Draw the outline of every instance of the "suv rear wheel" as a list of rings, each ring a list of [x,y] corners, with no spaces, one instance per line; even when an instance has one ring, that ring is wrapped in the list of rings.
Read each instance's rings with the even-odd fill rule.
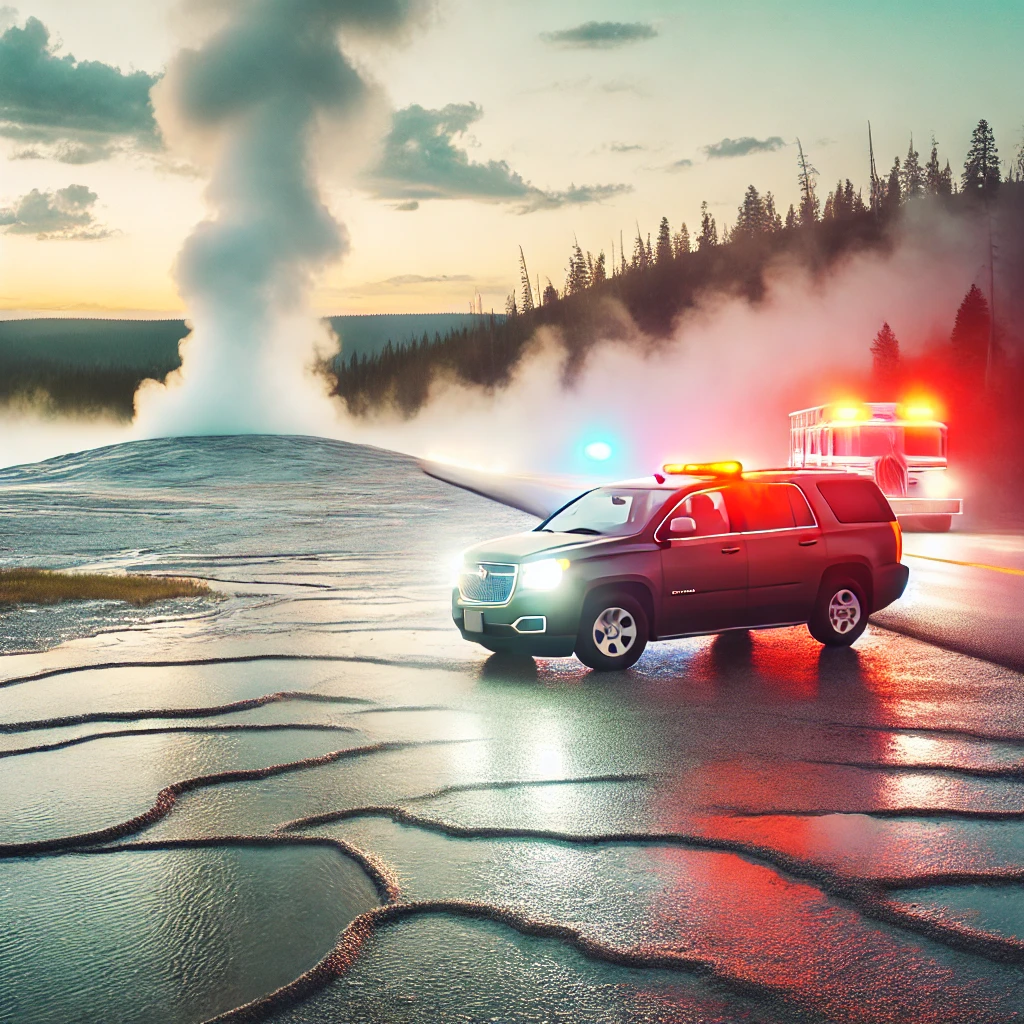
[[[593,669],[601,671],[620,670],[630,667],[640,658],[647,644],[649,629],[647,617],[640,603],[626,593],[611,593],[587,600],[582,615],[575,651],[576,655],[582,663]]]
[[[862,586],[851,578],[835,577],[822,584],[812,616],[808,623],[808,629],[814,639],[827,646],[849,646],[861,636],[867,626],[868,608]]]

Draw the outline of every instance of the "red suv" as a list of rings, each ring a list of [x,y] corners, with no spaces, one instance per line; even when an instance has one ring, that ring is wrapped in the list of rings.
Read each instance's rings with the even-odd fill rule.
[[[735,629],[765,628],[806,623],[813,637],[825,645],[850,645],[865,629],[868,615],[900,598],[908,580],[900,529],[885,496],[871,479],[834,471],[768,470],[744,473],[737,463],[671,466],[652,478],[599,487],[576,498],[532,530],[480,544],[464,553],[452,597],[453,619],[464,637],[489,649],[541,656],[576,656],[594,669],[623,669],[637,662],[648,642]]]

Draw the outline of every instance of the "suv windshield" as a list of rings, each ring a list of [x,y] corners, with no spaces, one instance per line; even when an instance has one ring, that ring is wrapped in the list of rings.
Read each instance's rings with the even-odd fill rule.
[[[640,532],[665,500],[665,492],[653,489],[604,487],[588,492],[543,523],[538,531],[592,535],[627,536]]]

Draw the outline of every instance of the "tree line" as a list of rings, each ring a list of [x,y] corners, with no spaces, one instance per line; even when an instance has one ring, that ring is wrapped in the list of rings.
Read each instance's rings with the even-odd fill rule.
[[[507,384],[531,339],[544,327],[554,328],[567,353],[565,373],[570,380],[595,342],[632,337],[634,324],[653,341],[669,336],[675,319],[708,289],[738,293],[756,302],[764,293],[764,269],[781,255],[792,257],[815,272],[824,272],[837,258],[857,248],[883,248],[890,244],[888,229],[907,204],[926,198],[956,208],[986,203],[1004,186],[1024,191],[1024,144],[1004,178],[991,126],[982,119],[974,130],[961,175],[955,178],[948,160],[942,162],[935,139],[923,166],[912,137],[905,158],[896,157],[887,176],[876,172],[872,146],[867,194],[846,177],[819,200],[819,175],[797,139],[798,198],[783,214],[774,195],[751,184],[745,191],[733,224],[720,228],[706,201],[701,205],[700,220],[693,233],[685,222],[674,229],[668,217],[662,217],[653,237],[636,226],[628,258],[622,235],[617,252],[587,251],[574,238],[561,290],[549,278],[543,290],[533,283],[522,247],[519,251],[519,288],[507,297],[504,319],[488,317],[477,325],[399,348],[389,345],[376,356],[353,357],[325,370],[334,374],[334,392],[358,415],[389,407],[411,416],[427,401],[432,380],[438,373],[490,390]]]

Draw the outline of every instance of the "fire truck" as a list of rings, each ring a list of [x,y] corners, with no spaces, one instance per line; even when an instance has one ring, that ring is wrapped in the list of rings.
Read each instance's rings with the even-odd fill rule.
[[[790,466],[797,468],[833,468],[872,477],[887,497],[903,528],[942,532],[950,530],[953,516],[963,514],[962,499],[950,496],[947,472],[947,428],[928,407],[890,403],[840,403],[801,410],[790,414]]]

